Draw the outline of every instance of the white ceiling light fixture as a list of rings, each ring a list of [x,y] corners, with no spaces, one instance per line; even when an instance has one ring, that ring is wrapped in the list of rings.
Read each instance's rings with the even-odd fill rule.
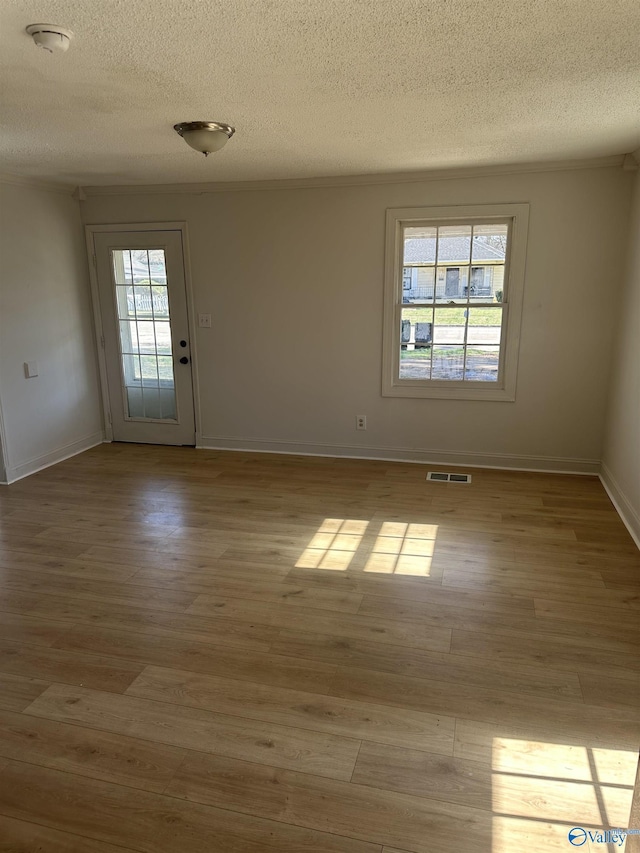
[[[74,35],[72,31],[57,25],[40,23],[41,24],[33,24],[26,27],[26,32],[31,35],[36,45],[51,53],[58,52],[66,52]]]
[[[223,147],[235,132],[235,128],[227,124],[213,121],[197,121],[193,122],[184,122],[174,125],[174,129],[185,141],[191,147],[207,156],[211,153],[218,151]]]

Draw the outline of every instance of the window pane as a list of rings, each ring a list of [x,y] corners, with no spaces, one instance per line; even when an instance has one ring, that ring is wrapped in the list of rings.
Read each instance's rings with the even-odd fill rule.
[[[502,308],[475,308],[471,307],[468,311],[468,321],[467,344],[480,344],[499,345],[501,334]]]
[[[492,281],[492,268],[489,266],[471,266],[469,291],[470,301],[480,301],[485,302],[493,300]]]
[[[450,263],[456,265],[469,264],[471,256],[471,239],[472,229],[470,225],[455,225],[453,226],[440,226],[438,230],[438,264]]]
[[[504,263],[506,256],[508,229],[507,224],[493,224],[489,225],[475,225],[473,231],[473,243],[472,262],[484,261]]]
[[[404,248],[403,265],[420,264],[435,264],[435,259],[437,227],[419,227],[406,227],[404,230]]]
[[[473,238],[472,261],[474,265],[485,261],[483,281],[481,281],[478,274],[478,280],[475,292],[470,295],[477,300],[502,302],[504,298],[504,266],[506,258],[508,231],[508,224],[474,225]]]
[[[464,355],[464,347],[453,345],[434,345],[433,352],[432,380],[463,380]]]
[[[465,378],[466,380],[496,382],[498,377],[499,357],[499,346],[488,346],[477,345],[473,346],[468,346],[467,351]]]
[[[440,303],[466,303],[468,296],[468,286],[469,266],[438,266],[437,273],[436,301]]]
[[[493,265],[487,269],[489,279],[491,295],[492,300],[500,303],[504,301],[505,285],[505,269],[504,265]]]
[[[467,309],[462,308],[436,308],[434,313],[435,317],[434,336],[434,344],[463,344],[465,339],[465,329]]]
[[[433,336],[433,310],[429,308],[403,308],[401,323],[400,378],[408,379],[428,379],[430,375],[431,347]]]
[[[434,297],[435,275],[435,269],[432,265],[431,267],[405,267],[403,270],[403,283],[402,300],[404,303],[411,302],[433,302]]]

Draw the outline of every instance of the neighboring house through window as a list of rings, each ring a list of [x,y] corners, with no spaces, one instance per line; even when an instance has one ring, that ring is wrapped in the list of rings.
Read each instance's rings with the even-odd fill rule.
[[[417,208],[387,211],[387,242],[383,395],[390,396],[514,400],[528,220],[528,204],[508,204],[449,208]]]

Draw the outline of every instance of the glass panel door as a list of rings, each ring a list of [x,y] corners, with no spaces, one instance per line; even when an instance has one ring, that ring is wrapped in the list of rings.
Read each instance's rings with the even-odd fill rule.
[[[95,226],[100,232],[93,235],[103,354],[102,363],[106,396],[106,434],[109,439],[144,443],[195,445],[195,421],[185,266],[181,231],[176,229],[113,231],[107,226]]]
[[[125,393],[125,417],[134,420],[176,421],[176,400],[172,353],[171,326],[165,257],[165,251],[161,249],[116,249],[111,251],[115,284],[123,385]]]

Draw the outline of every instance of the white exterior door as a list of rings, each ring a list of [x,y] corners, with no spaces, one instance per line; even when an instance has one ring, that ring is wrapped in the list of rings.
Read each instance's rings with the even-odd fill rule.
[[[195,445],[195,429],[193,392],[182,238],[180,230],[94,232],[95,260],[113,440],[120,441],[174,445]]]

